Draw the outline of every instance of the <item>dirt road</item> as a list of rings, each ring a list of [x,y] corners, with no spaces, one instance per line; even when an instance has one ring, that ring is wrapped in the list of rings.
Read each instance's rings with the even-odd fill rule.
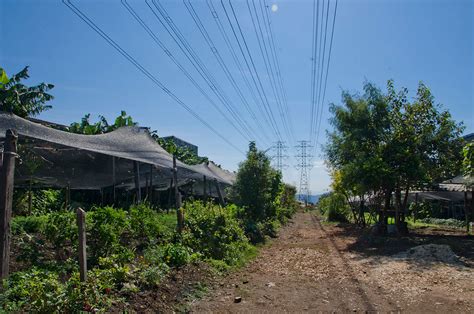
[[[281,230],[280,236],[262,249],[259,257],[244,268],[226,277],[222,282],[218,283],[208,296],[192,304],[190,311],[197,312],[329,312],[335,311],[340,312],[434,312],[445,313],[449,311],[472,313],[474,309],[474,270],[464,264],[452,264],[440,263],[422,264],[394,258],[390,256],[368,255],[351,249],[357,238],[344,232],[340,227],[329,225],[322,225],[317,217],[310,213],[297,213],[292,222]],[[236,303],[236,298],[241,298],[240,302]]]

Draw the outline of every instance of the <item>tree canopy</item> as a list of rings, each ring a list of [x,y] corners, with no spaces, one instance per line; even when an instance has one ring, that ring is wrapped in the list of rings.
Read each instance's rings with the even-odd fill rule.
[[[8,78],[8,77],[3,68],[0,68],[0,111],[9,112],[24,118],[36,116],[42,112],[52,108],[51,106],[46,104],[49,101],[53,99],[53,96],[47,92],[55,87],[53,84],[41,83],[35,86],[28,87],[21,82],[29,78],[28,69],[28,65],[24,69]]]
[[[400,192],[415,188],[428,187],[445,179],[456,175],[460,169],[462,140],[461,135],[463,127],[452,119],[450,113],[434,102],[434,98],[426,85],[419,83],[416,96],[412,102],[408,101],[408,91],[406,87],[396,92],[393,81],[388,81],[386,94],[370,83],[365,83],[363,96],[353,95],[343,91],[343,105],[332,104],[330,108],[333,115],[331,122],[335,130],[328,134],[329,140],[325,150],[328,163],[337,179],[336,185],[350,194],[361,196],[370,193],[382,193],[385,197],[385,208],[389,209],[392,193],[395,193],[396,210],[403,211],[406,205],[406,198],[402,201]]]

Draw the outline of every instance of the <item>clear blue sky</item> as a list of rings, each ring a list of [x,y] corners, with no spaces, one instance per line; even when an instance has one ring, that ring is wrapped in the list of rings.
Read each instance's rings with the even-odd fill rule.
[[[0,5],[0,64],[10,74],[21,70],[24,65],[30,65],[31,85],[42,81],[55,84],[53,110],[42,114],[41,118],[67,124],[79,120],[86,112],[96,116],[100,114],[112,119],[123,109],[143,126],[149,126],[161,135],[175,135],[199,146],[200,152],[233,171],[244,157],[205,128],[139,72],[58,0],[1,0]],[[456,120],[465,122],[466,133],[474,132],[474,101],[473,0],[425,0],[357,1],[339,0],[331,63],[321,129],[329,129],[327,103],[340,102],[341,90],[360,91],[364,80],[369,80],[383,87],[387,79],[394,79],[397,87],[406,86],[413,94],[420,80],[430,87],[437,101],[449,109]],[[172,91],[228,139],[244,151],[248,144],[216,111],[141,28],[118,1],[95,1],[77,0],[73,2]],[[312,1],[267,1],[270,5],[276,4],[279,9],[271,13],[283,79],[285,84],[296,140],[307,139],[309,134]],[[234,103],[243,111],[238,98],[197,29],[181,1],[161,1],[173,20]],[[244,85],[204,1],[193,1],[196,9],[240,87]],[[175,57],[199,80],[197,74],[143,2],[130,0],[129,2],[169,48]],[[233,1],[243,29],[269,95],[270,89],[245,1]],[[326,190],[330,181],[317,148],[315,154],[314,167],[311,173],[311,190],[316,193]],[[286,182],[295,183],[299,181],[294,158],[290,157],[286,162],[290,167],[284,171]],[[289,147],[287,154],[293,156],[295,143],[286,143]],[[220,17],[225,21],[219,2],[214,1]],[[253,127],[260,130],[266,125],[260,124]],[[270,96],[275,114],[277,107]],[[261,144],[261,148],[268,148],[269,144]]]

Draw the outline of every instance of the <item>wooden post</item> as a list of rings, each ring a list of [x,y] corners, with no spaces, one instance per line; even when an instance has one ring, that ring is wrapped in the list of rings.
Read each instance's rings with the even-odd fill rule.
[[[86,231],[85,216],[85,212],[81,208],[77,208],[77,220],[79,240],[78,252],[79,254],[80,281],[83,282],[87,281],[87,263],[86,240]]]
[[[468,195],[467,188],[464,192],[464,209],[465,215],[466,227],[466,231],[469,235],[469,228],[470,230],[469,221],[469,208],[468,199]]]
[[[204,202],[207,202],[208,195],[207,194],[207,179],[205,175],[203,177],[203,198]]]
[[[225,205],[226,207],[226,204],[221,190],[220,185],[217,179],[214,179],[215,184],[217,192],[219,199],[220,205],[224,207]]]
[[[172,178],[171,177],[170,181],[168,197],[168,200],[167,213],[169,213],[169,211],[172,205],[172,199],[173,183],[174,179]]]
[[[113,203],[115,206],[116,196],[116,163],[114,155],[112,158],[112,176],[113,194]]]
[[[69,181],[65,189],[65,202],[64,206],[66,210],[70,204],[70,186]]]
[[[141,203],[141,198],[140,179],[140,168],[139,163],[138,161],[134,161],[134,169],[135,185],[137,201],[137,205]]]
[[[181,196],[178,187],[178,181],[176,160],[176,156],[174,154],[173,157],[173,172],[174,190],[175,202],[175,206],[177,210],[177,228],[179,233],[181,233],[183,229],[184,225],[184,218],[181,207]]]
[[[150,176],[149,189],[149,193],[148,198],[150,205],[153,204],[153,167],[154,167],[151,163],[150,165]]]
[[[415,223],[416,222],[416,218],[418,211],[418,193],[415,193],[415,202],[414,215],[413,219]]]
[[[0,280],[8,277],[9,273],[10,252],[11,230],[11,224],[12,204],[14,185],[15,159],[17,155],[17,136],[16,131],[10,129],[6,131],[6,137],[4,146],[2,171],[0,174]]]

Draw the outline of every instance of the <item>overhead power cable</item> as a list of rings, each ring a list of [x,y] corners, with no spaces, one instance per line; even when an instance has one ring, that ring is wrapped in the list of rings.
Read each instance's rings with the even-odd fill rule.
[[[329,48],[328,59],[326,70],[325,81],[323,91],[322,103],[324,106],[326,92],[327,82],[328,78],[329,68],[331,57],[333,41],[335,25],[337,12],[338,0],[336,0],[334,9],[332,25],[331,35]],[[316,144],[318,144],[320,131],[321,123],[321,115],[318,127],[316,138]]]
[[[278,109],[282,123],[284,129],[289,140],[292,138],[289,132],[289,128],[287,124],[281,101],[280,94],[276,86],[276,79],[270,59],[267,46],[258,14],[254,1],[252,1],[254,12],[252,12],[252,8],[250,5],[250,1],[246,0],[247,5],[256,37],[257,41],[262,57],[266,71],[267,75],[269,78],[270,84]]]
[[[238,44],[240,51],[243,56],[248,69],[251,75],[253,81],[255,85],[261,101],[263,105],[278,139],[280,140],[282,139],[280,131],[270,106],[264,89],[259,75],[257,70],[251,53],[242,30],[234,8],[230,0],[229,1],[230,8],[235,21],[242,41],[249,57],[250,63],[250,65],[244,52],[243,48],[227,10],[222,0],[220,0],[221,4],[227,19]],[[250,67],[251,63],[252,67]]]
[[[121,0],[122,4],[132,16],[140,25],[150,36],[153,40],[165,53],[172,61],[191,82],[203,95],[213,106],[224,118],[232,127],[248,141],[249,140],[248,136],[243,133],[241,129],[237,127],[234,123],[221,109],[207,93],[190,74],[179,62],[174,56],[171,52],[159,39],[156,35],[130,5],[126,0]]]
[[[182,0],[188,12],[191,16],[201,34],[202,35],[218,63],[224,72],[227,78],[237,93],[244,106],[246,110],[254,121],[257,127],[260,127],[261,132],[268,138],[265,131],[261,128],[261,124],[257,117],[236,81],[228,67],[225,61],[224,61],[212,39],[190,0]]]
[[[213,4],[211,0],[206,0],[206,2],[220,33],[223,38],[230,53],[244,81],[246,86],[249,91],[256,106],[261,116],[264,120],[268,127],[273,128],[273,126],[270,121],[266,113],[263,108],[263,103],[259,106],[260,102],[245,72],[242,64],[239,59],[230,39],[219,17],[218,13]]]
[[[273,27],[268,12],[271,8],[266,4],[266,0],[262,0],[264,1],[260,1],[260,8],[265,19],[266,16],[266,23],[265,23],[268,27],[267,34],[269,31],[270,37],[270,44],[273,57],[276,69],[276,72],[283,100],[284,108],[289,126],[291,136],[293,141],[295,140],[294,133],[294,129],[290,112],[288,104],[287,95],[283,79],[281,74],[281,70],[278,55],[276,48],[275,41],[273,33]]]
[[[167,32],[196,70],[206,82],[214,93],[223,104],[232,116],[250,137],[254,137],[255,132],[252,129],[242,117],[238,110],[231,102],[220,86],[202,61],[178,28],[173,21],[165,9],[159,1],[152,0],[153,8],[150,4],[148,0],[144,0],[156,18],[165,29]]]
[[[201,117],[190,107],[180,99],[172,92],[152,74],[135,59],[100,28],[84,13],[71,2],[71,0],[62,0],[63,3],[77,16],[119,53],[129,62],[134,66],[153,83],[167,94],[177,103],[181,106],[213,133],[242,154],[246,154],[214,128],[205,120]]]

